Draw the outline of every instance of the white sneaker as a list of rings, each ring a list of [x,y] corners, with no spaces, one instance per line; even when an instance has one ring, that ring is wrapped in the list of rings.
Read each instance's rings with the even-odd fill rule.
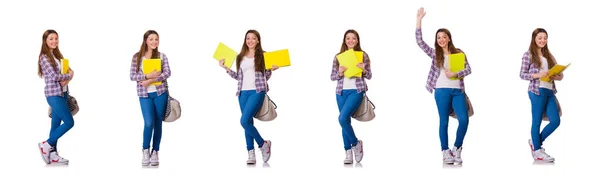
[[[452,151],[452,155],[454,156],[454,162],[460,164],[462,164],[463,161],[461,157],[461,153],[463,148],[462,149],[462,145],[460,148],[454,147]]]
[[[158,166],[159,164],[159,162],[158,151],[153,150],[150,158],[150,165],[153,166]]]
[[[445,149],[447,150],[443,150],[443,162],[447,164],[453,164],[454,162],[454,158],[452,154],[452,151],[449,149]]]
[[[359,139],[356,145],[352,147],[352,150],[354,154],[355,159],[357,163],[360,163],[363,157],[363,142],[360,140]]]
[[[51,163],[50,156],[50,151],[52,148],[46,141],[42,141],[44,142],[38,143],[38,146],[40,150],[43,161],[47,164],[49,164]]]
[[[253,149],[251,150],[249,150],[248,153],[248,158],[246,163],[249,164],[255,164],[256,162],[255,150]]]
[[[534,147],[531,139],[529,139],[528,142],[530,147],[532,158],[536,159],[535,155],[534,154]]]
[[[351,149],[350,150],[346,150],[346,157],[344,161],[344,164],[352,164],[353,162],[353,156],[354,158],[353,153]]]
[[[270,140],[264,140],[264,143],[262,147],[260,148],[262,153],[262,157],[264,162],[268,162],[269,158],[270,160],[271,152],[271,144],[272,144]]]
[[[150,163],[150,153],[149,149],[143,149],[143,154],[142,165],[144,166],[148,166]]]
[[[50,158],[52,163],[55,164],[55,163],[58,164],[68,164],[69,162],[70,161],[64,158],[60,157],[56,151],[52,151],[54,152],[50,152]]]
[[[545,153],[545,149],[541,148],[543,149],[539,149],[535,151],[534,150],[534,154],[535,160],[539,161],[552,162],[555,160],[554,158],[549,155]]]

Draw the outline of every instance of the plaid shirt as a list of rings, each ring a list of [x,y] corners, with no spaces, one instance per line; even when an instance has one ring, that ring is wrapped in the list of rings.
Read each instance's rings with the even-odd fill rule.
[[[435,49],[431,48],[427,43],[423,41],[422,36],[422,31],[419,27],[416,30],[416,39],[417,43],[422,50],[432,59],[432,61],[429,72],[426,85],[426,89],[431,93],[432,93],[438,78],[440,74],[440,70],[435,64],[436,55],[435,53]],[[457,73],[458,77],[460,80],[460,87],[461,91],[465,92],[465,90],[464,77],[470,74],[471,74],[471,68],[465,56],[465,68]]]
[[[367,53],[363,51],[363,61],[365,64],[365,69],[362,73],[362,77],[353,77],[351,78],[356,78],[356,87],[358,92],[367,91],[368,91],[368,87],[364,79],[366,79],[365,78],[370,80],[372,78],[372,74],[370,64],[370,58],[369,58]],[[338,61],[337,56],[333,58],[333,63],[330,77],[332,81],[336,81],[337,79],[336,94],[341,95],[341,93],[343,89],[343,84],[345,76],[339,76],[338,70],[339,66],[339,62]]]
[[[137,89],[137,93],[139,97],[148,97],[148,95],[147,88],[144,87],[138,82],[146,80],[146,75],[143,74],[142,69],[143,68],[138,68],[140,69],[136,71],[137,60],[137,55],[133,55],[132,61],[130,69],[130,78],[132,81],[136,81]],[[167,56],[163,53],[160,53],[161,57],[161,68],[162,66],[161,74],[156,78],[158,82],[159,81],[163,83],[162,84],[158,86],[156,86],[157,91],[157,95],[161,95],[162,94],[168,90],[167,80],[165,80],[171,76],[171,72]],[[141,60],[143,59],[138,59]]]
[[[526,51],[522,57],[522,61],[520,73],[520,78],[524,80],[528,80],[530,81],[528,89],[528,91],[530,91],[537,95],[540,95],[539,90],[540,83],[540,79],[539,78],[535,79],[533,77],[534,74],[539,73],[539,68],[533,63],[531,63],[531,55],[529,51]],[[555,94],[557,93],[556,86],[553,80],[551,82],[553,87],[553,91]]]
[[[271,70],[266,70],[264,75],[263,72],[255,72],[255,77],[256,93],[264,91],[267,92],[269,91],[267,80],[269,80],[271,76],[272,72]],[[237,69],[237,72],[236,72],[232,70],[227,70],[227,72],[230,76],[238,81],[236,96],[239,96],[242,87],[243,81],[243,72],[240,71],[240,69]]]
[[[60,68],[58,63],[54,68],[52,65],[49,61],[50,60],[55,60],[53,59],[49,59],[45,54],[40,56],[40,64],[42,71],[42,75],[45,81],[45,85],[44,92],[46,97],[53,96],[59,96],[63,97],[63,89],[61,85],[60,86],[60,81],[69,80],[73,77],[69,74],[61,74],[55,70]]]

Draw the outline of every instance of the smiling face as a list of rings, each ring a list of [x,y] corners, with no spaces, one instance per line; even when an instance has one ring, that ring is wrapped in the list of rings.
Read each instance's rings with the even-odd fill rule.
[[[438,45],[443,48],[447,48],[448,46],[449,41],[450,43],[450,39],[448,35],[444,32],[438,32],[436,35],[436,40]]]
[[[257,35],[253,33],[247,33],[245,40],[245,42],[249,49],[255,49],[256,46],[259,42]]]
[[[50,50],[54,50],[55,49],[58,47],[59,40],[58,39],[58,35],[56,33],[53,33],[49,34],[46,40],[46,43]]]
[[[546,46],[547,42],[547,34],[543,32],[541,32],[537,34],[535,38],[535,44],[536,44],[538,48],[542,48]]]
[[[151,51],[157,48],[159,44],[159,38],[157,34],[150,34],[146,40],[147,47],[148,51]]]
[[[349,50],[350,49],[354,49],[354,48],[358,42],[358,38],[357,38],[356,34],[352,33],[347,33],[345,36],[345,43]]]

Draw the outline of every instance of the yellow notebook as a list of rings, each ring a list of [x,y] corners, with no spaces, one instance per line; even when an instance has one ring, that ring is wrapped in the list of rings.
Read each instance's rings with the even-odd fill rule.
[[[450,71],[457,73],[465,68],[465,54],[463,53],[457,53],[455,54],[450,54],[449,57],[449,61]],[[455,80],[459,79],[455,77],[454,78],[450,78],[451,80]]]
[[[358,63],[362,63],[364,59],[363,60],[364,56],[364,53],[361,51],[355,51],[355,54],[357,58],[358,62]],[[361,71],[356,74],[352,76],[354,76],[361,77],[362,75],[362,71]]]
[[[570,63],[565,66],[556,64],[548,71],[548,75],[544,77],[541,78],[542,81],[549,82],[551,81],[550,76],[557,75],[563,72],[571,63]]]
[[[355,76],[361,77],[362,75],[362,69],[361,69],[356,65],[359,63],[356,55],[354,50],[350,49],[336,56],[340,65],[348,68],[347,69],[344,73],[344,76],[348,78]]]
[[[264,54],[265,66],[267,70],[271,69],[273,65],[275,65],[279,67],[282,67],[291,66],[291,62],[288,49],[282,49],[284,50],[280,50],[269,52],[265,52]]]
[[[159,59],[146,59],[142,61],[143,70],[142,68],[143,74],[148,74],[155,70],[159,72],[161,72],[162,69],[161,64],[161,60]],[[157,86],[163,83],[161,82],[153,82],[155,83],[151,83],[151,85],[155,85]]]
[[[236,60],[237,56],[237,52],[232,49],[221,42],[220,42],[217,48],[214,53],[213,58],[217,60],[225,59],[225,63],[223,64],[229,68],[231,68],[232,65],[235,60]]]
[[[69,60],[67,59],[61,59],[61,74],[67,74],[69,69]]]

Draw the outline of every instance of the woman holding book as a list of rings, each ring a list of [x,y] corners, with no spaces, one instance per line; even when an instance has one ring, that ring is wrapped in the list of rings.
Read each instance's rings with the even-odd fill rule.
[[[548,70],[558,64],[549,50],[547,43],[547,31],[542,28],[538,28],[533,31],[529,50],[523,54],[520,75],[521,79],[530,81],[528,89],[528,93],[532,108],[532,118],[531,139],[528,141],[534,160],[541,161],[553,162],[554,158],[547,154],[542,146],[545,139],[557,129],[560,124],[560,119],[557,102],[555,95],[557,92],[554,81],[560,81],[563,77],[562,73],[555,75],[549,76]],[[540,133],[540,127],[544,113],[548,116],[549,122]],[[547,81],[544,77],[548,77]]]
[[[266,70],[260,34],[255,30],[248,30],[245,35],[245,39],[241,51],[237,56],[236,61],[236,72],[225,65],[225,59],[219,61],[220,66],[225,69],[230,76],[238,81],[238,86],[236,94],[240,107],[242,113],[240,122],[245,132],[246,146],[248,154],[247,164],[256,164],[255,150],[255,146],[254,142],[256,142],[262,153],[262,158],[265,163],[270,159],[271,153],[271,141],[263,139],[253,124],[255,114],[261,107],[266,94],[270,90],[267,81],[271,78],[272,71],[277,70],[279,66],[273,65],[271,70]]]
[[[342,136],[346,157],[344,160],[344,164],[351,164],[354,160],[358,163],[363,159],[363,142],[357,138],[351,124],[351,116],[358,108],[362,101],[363,97],[368,89],[365,79],[371,79],[372,75],[370,63],[370,59],[367,53],[363,51],[360,45],[360,39],[357,31],[350,29],[345,32],[344,35],[340,51],[334,58],[330,77],[332,81],[337,81],[336,90],[336,99],[340,113],[338,118],[342,131]],[[358,63],[356,66],[362,71],[360,76],[346,76],[343,73],[351,67],[341,66],[336,56],[347,51],[351,50],[362,53],[363,62]]]
[[[165,54],[158,51],[159,40],[159,36],[157,32],[153,30],[149,30],[143,35],[143,40],[139,52],[135,53],[132,58],[130,70],[130,80],[135,81],[144,121],[143,138],[142,150],[143,154],[142,165],[146,166],[150,165],[155,166],[159,165],[159,159],[158,154],[160,147],[162,132],[162,123],[165,116],[168,99],[168,91],[167,78],[171,77],[171,72],[167,56]],[[150,142],[152,139],[152,151],[150,151]]]
[[[420,48],[432,59],[427,81],[426,88],[431,94],[435,90],[434,95],[440,120],[439,131],[439,135],[443,157],[443,162],[447,164],[451,164],[455,163],[462,164],[463,161],[461,157],[462,147],[469,123],[469,117],[465,92],[464,77],[468,76],[471,72],[470,66],[465,56],[464,67],[461,71],[454,72],[450,70],[449,54],[465,53],[453,45],[452,38],[449,30],[442,28],[437,30],[435,48],[431,48],[422,38],[421,22],[426,13],[422,7],[417,12],[416,41]],[[456,136],[456,140],[451,151],[448,146],[448,123],[451,112],[455,113],[459,123]]]
[[[63,65],[63,56],[58,47],[59,40],[58,33],[54,30],[46,30],[42,37],[42,44],[38,62],[38,76],[44,79],[45,83],[44,91],[47,103],[48,103],[51,109],[51,125],[49,137],[48,139],[38,144],[43,160],[46,164],[56,163],[57,164],[68,164],[69,160],[65,159],[58,155],[57,148],[57,144],[59,139],[74,126],[74,120],[71,112],[68,106],[68,98],[69,94],[68,83],[72,80],[74,73],[69,67],[66,73],[62,73]]]

